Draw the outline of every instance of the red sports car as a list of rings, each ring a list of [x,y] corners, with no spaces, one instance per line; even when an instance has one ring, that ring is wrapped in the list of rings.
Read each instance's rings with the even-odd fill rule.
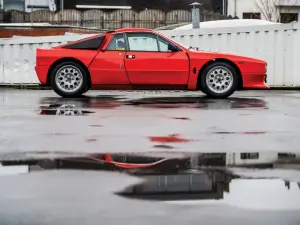
[[[126,28],[107,32],[49,49],[37,49],[36,56],[36,72],[42,85],[50,85],[57,94],[64,97],[79,97],[93,87],[108,90],[116,89],[151,90],[180,90],[201,91],[210,97],[219,98],[225,98],[231,95],[237,90],[245,88],[258,88],[265,89],[269,88],[266,82],[267,63],[261,60],[232,54],[198,51],[187,47],[155,31],[141,28]]]

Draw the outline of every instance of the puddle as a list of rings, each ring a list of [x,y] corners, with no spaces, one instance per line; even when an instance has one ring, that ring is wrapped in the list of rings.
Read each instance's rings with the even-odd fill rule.
[[[290,153],[266,152],[201,153],[184,153],[179,157],[169,151],[157,153],[153,152],[149,153],[117,154],[101,153],[82,154],[41,152],[6,155],[0,155],[1,162],[0,175],[7,175],[40,172],[48,170],[80,170],[111,171],[125,173],[142,178],[142,182],[129,185],[113,194],[127,198],[156,201],[181,202],[191,201],[195,204],[204,204],[198,201],[211,204],[220,204],[249,209],[288,210],[300,210],[300,154]],[[297,174],[293,177],[283,176],[284,172],[292,173],[291,171]]]
[[[240,209],[257,210],[300,210],[300,183],[294,182],[289,182],[279,179],[248,179],[236,178],[228,174],[215,171],[211,173],[204,172],[197,174],[190,174],[166,175],[144,176],[145,181],[139,184],[133,185],[123,189],[122,191],[116,193],[117,195],[128,198],[152,201],[165,201],[183,204],[203,205],[207,204],[211,207],[215,205],[236,207]]]
[[[237,132],[221,131],[216,131],[218,132],[213,132],[213,134],[239,134],[258,135],[265,134],[268,132],[262,131],[253,131],[241,132]]]
[[[90,127],[99,128],[104,126],[100,125],[94,124],[95,125],[90,125]]]
[[[205,172],[201,170],[198,174],[188,173],[184,173],[173,175],[158,175],[144,176],[144,181],[138,184],[132,185],[125,188],[115,194],[128,198],[156,201],[191,201],[195,204],[202,204],[209,200],[209,204],[224,204],[242,208],[252,209],[277,210],[287,209],[300,210],[300,183],[285,181],[281,179],[250,179],[237,177],[229,173],[217,171]],[[204,201],[205,202],[199,202],[199,200]]]
[[[186,117],[172,117],[172,119],[179,120],[192,120],[190,118]]]
[[[143,107],[158,108],[190,108],[213,109],[223,109],[246,108],[255,108],[266,109],[268,104],[264,100],[252,98],[239,98],[217,99],[211,99],[204,97],[158,97],[156,98],[152,97],[150,98],[146,98],[131,100],[127,101],[126,104]]]
[[[173,149],[175,148],[169,145],[156,145],[153,147],[157,148],[168,149]]]
[[[59,107],[63,105],[71,105],[77,108],[92,108],[97,109],[116,108],[125,104],[120,100],[124,100],[127,99],[121,96],[107,95],[99,95],[101,96],[91,97],[87,97],[70,99],[58,98],[42,98],[40,102],[41,105],[50,105],[54,106]]]
[[[69,168],[63,166],[72,163],[72,167],[68,169],[80,169],[84,170],[86,165],[100,163],[104,170],[108,164],[109,165],[122,170],[129,168],[140,169],[142,174],[144,168],[150,168],[154,170],[158,169],[164,173],[164,170],[174,170],[189,171],[190,169],[197,170],[210,169],[210,168],[219,170],[235,168],[265,168],[274,169],[278,168],[299,169],[300,172],[300,154],[292,153],[264,152],[231,152],[208,153],[180,152],[176,153],[171,151],[166,151],[162,152],[124,153],[78,153],[56,152],[30,152],[9,154],[0,154],[0,161],[2,165],[26,165],[30,162],[34,162],[38,165],[47,161],[51,161],[54,167],[52,168]],[[171,146],[165,145],[157,145],[157,147],[167,148],[171,148]],[[87,163],[85,164],[77,165],[78,161]],[[92,139],[89,141],[97,141]]]
[[[94,113],[94,112],[86,110],[83,110],[77,109],[75,105],[61,105],[53,104],[55,105],[50,105],[46,107],[41,107],[40,115],[47,115],[66,116],[82,116]]]
[[[206,97],[197,96],[197,97],[188,96],[172,97],[149,97],[145,98],[133,99],[127,98],[123,96],[107,96],[103,96],[89,97],[74,99],[52,98],[45,98],[40,101],[40,105],[49,105],[53,108],[58,108],[66,105],[70,106],[71,105],[75,108],[111,109],[126,105],[130,105],[135,107],[158,108],[188,108],[211,109],[224,109],[247,108],[252,108],[267,109],[267,104],[264,100],[252,98],[239,98],[217,99],[210,99]],[[189,120],[189,118],[176,117],[173,119]]]
[[[155,136],[149,137],[150,141],[154,142],[165,143],[184,143],[192,141],[193,140],[190,140],[186,139],[182,137],[181,138],[179,134],[170,134],[172,135],[164,136]]]

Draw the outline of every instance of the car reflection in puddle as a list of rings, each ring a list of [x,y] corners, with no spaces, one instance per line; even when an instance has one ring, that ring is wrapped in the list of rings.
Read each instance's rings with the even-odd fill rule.
[[[261,209],[295,209],[300,210],[300,181],[299,177],[300,169],[300,156],[294,153],[261,152],[235,153],[178,153],[172,157],[172,152],[153,153],[133,154],[108,154],[77,154],[42,152],[32,153],[20,153],[13,155],[0,155],[2,169],[21,167],[24,173],[24,166],[28,168],[27,172],[51,170],[84,170],[111,171],[131,174],[143,178],[144,182],[131,185],[115,193],[116,195],[128,198],[144,200],[162,201],[217,200],[222,204],[237,205],[242,208]],[[285,171],[299,171],[297,177],[289,177],[281,174]],[[243,168],[253,173],[236,173],[235,168]],[[267,169],[268,173],[264,173]]]
[[[127,101],[126,104],[142,107],[157,108],[188,108],[211,109],[225,109],[246,108],[254,108],[267,109],[267,104],[264,100],[252,98],[239,98],[217,99],[211,99],[204,97],[189,97],[191,96],[186,97],[164,97],[150,98],[146,98],[131,100]]]
[[[65,104],[67,105],[50,105],[47,107],[41,107],[40,115],[48,115],[67,116],[82,116],[93,113],[92,111],[85,110],[81,110],[76,108],[76,105],[69,105]]]
[[[54,105],[52,106],[70,105],[74,106],[77,108],[90,108],[97,109],[116,108],[125,104],[121,101],[127,99],[121,96],[107,95],[99,95],[101,96],[92,97],[72,98],[73,99],[55,98],[49,98],[51,97],[43,98],[39,101],[41,105]]]
[[[249,108],[268,109],[266,101],[260,99],[250,98],[239,98],[217,99],[211,99],[204,97],[199,96],[195,97],[188,96],[172,97],[153,97],[134,99],[127,98],[120,96],[100,96],[96,97],[88,97],[76,99],[69,100],[58,98],[45,98],[41,100],[40,104],[47,104],[51,106],[55,106],[59,107],[66,106],[73,106],[77,108],[104,109],[108,109],[117,108],[126,105],[130,105],[135,107],[154,108],[187,108],[210,109],[232,109]]]

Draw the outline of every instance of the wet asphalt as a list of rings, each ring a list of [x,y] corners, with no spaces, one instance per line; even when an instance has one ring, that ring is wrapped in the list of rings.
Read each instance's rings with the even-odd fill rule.
[[[50,158],[91,153],[118,152],[164,154],[177,153],[178,157],[181,153],[242,152],[288,152],[299,153],[300,91],[246,91],[238,92],[230,98],[222,100],[207,99],[200,93],[178,92],[115,92],[89,91],[85,97],[78,99],[62,99],[51,91],[5,89],[0,88],[0,159]],[[27,166],[0,167],[0,225],[48,225],[53,224],[70,225],[129,224],[133,225],[174,224],[203,224],[220,225],[225,223],[242,225],[255,224],[295,225],[300,224],[300,179],[299,170],[276,169],[252,170],[233,168],[231,172],[244,177],[239,179],[221,180],[223,184],[213,197],[195,201],[186,201],[156,202],[120,197],[113,193],[124,188],[142,182],[142,178],[106,171],[71,170],[72,169],[31,171]],[[183,184],[191,188],[191,181],[176,184],[175,178],[168,178],[169,188],[181,189]],[[199,187],[209,188],[209,179],[205,178]],[[212,195],[207,192],[201,195]]]
[[[291,184],[289,191],[281,180],[238,180],[231,183],[229,193],[225,193],[220,200],[209,199],[198,201],[170,202],[157,202],[145,201],[123,198],[110,194],[121,186],[140,180],[136,178],[114,173],[87,171],[48,171],[14,176],[1,177],[0,208],[0,225],[52,225],[56,224],[67,225],[82,225],[110,224],[117,225],[125,224],[142,225],[165,225],[180,225],[184,224],[195,225],[199,224],[212,225],[230,224],[247,225],[253,224],[262,225],[268,224],[283,225],[296,225],[300,224],[299,207],[300,190],[296,183]]]
[[[292,152],[299,151],[300,119],[300,91],[244,91],[238,92],[228,99],[218,100],[208,99],[200,93],[186,92],[116,92],[89,91],[85,97],[78,99],[64,99],[57,96],[54,92],[47,90],[27,90],[7,89],[1,88],[0,93],[0,153],[37,151],[90,152],[134,152],[172,150],[174,152],[184,151],[189,152],[212,152],[235,151],[241,152],[261,151]]]

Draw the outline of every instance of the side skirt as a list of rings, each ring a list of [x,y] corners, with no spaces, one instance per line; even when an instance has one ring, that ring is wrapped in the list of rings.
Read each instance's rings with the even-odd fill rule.
[[[186,91],[188,90],[188,86],[186,85],[143,85],[137,84],[139,85],[94,85],[90,88],[96,90],[186,90]]]

